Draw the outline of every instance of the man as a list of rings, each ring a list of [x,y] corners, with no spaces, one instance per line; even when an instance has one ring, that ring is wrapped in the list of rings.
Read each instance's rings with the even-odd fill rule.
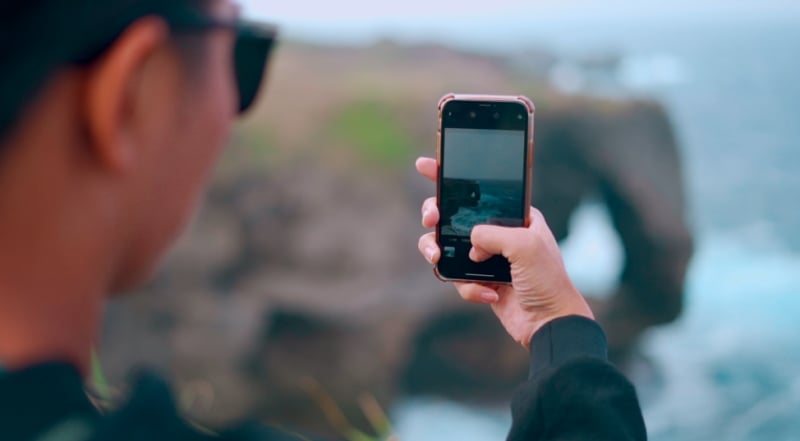
[[[148,279],[166,249],[190,218],[235,117],[253,102],[273,37],[270,32],[246,27],[238,23],[236,7],[225,0],[12,0],[0,5],[0,77],[0,316],[0,434],[3,440],[268,440],[295,439],[292,435],[260,426],[243,426],[217,433],[193,428],[180,418],[165,384],[155,377],[144,377],[134,384],[127,401],[108,413],[99,412],[83,394],[82,381],[89,371],[90,350],[97,337],[104,301],[109,294],[126,290]],[[558,249],[541,215],[534,209],[531,228],[519,229],[480,226],[473,233],[475,260],[502,253],[513,263],[514,286],[497,289],[474,284],[456,285],[464,299],[490,304],[513,338],[532,351],[531,380],[521,387],[514,401],[514,424],[508,439],[645,439],[646,435],[634,389],[604,358],[605,340],[586,303],[566,276]],[[434,263],[439,256],[431,235],[420,239],[421,251]],[[430,227],[439,220],[434,200],[425,202],[423,223]],[[436,162],[422,158],[416,166],[425,177],[435,178]]]

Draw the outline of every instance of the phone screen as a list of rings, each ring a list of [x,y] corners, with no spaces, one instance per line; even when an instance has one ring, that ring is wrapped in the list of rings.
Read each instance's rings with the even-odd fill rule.
[[[507,260],[500,256],[496,256],[483,263],[475,263],[468,258],[471,231],[475,225],[486,224],[513,227],[524,227],[527,209],[526,190],[528,183],[528,112],[522,104],[501,102],[496,103],[451,101],[443,109],[441,133],[439,191],[440,222],[437,228],[438,239],[441,250],[441,259],[437,269],[443,277],[451,279],[510,282],[510,269]]]

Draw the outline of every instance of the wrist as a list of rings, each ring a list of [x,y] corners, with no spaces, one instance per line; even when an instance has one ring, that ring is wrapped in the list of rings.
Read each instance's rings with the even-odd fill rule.
[[[534,335],[543,327],[554,320],[565,317],[574,316],[578,316],[587,318],[591,320],[595,320],[593,312],[584,298],[574,286],[568,287],[569,295],[563,296],[566,301],[560,304],[554,306],[554,308],[546,312],[531,312],[531,314],[526,331],[522,334],[522,338],[518,341],[526,350],[530,350],[530,343]]]

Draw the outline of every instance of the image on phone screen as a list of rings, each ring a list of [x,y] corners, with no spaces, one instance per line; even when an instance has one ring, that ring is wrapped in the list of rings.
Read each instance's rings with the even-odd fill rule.
[[[462,238],[469,238],[473,227],[478,224],[488,224],[515,227],[523,226],[524,214],[521,209],[524,196],[524,169],[521,165],[525,159],[525,131],[446,128],[445,133],[446,161],[442,163],[440,237],[456,241]]]

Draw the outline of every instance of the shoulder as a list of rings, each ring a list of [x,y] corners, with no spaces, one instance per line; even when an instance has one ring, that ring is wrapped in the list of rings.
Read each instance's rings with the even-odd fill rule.
[[[140,373],[131,385],[129,398],[122,404],[110,412],[100,412],[87,397],[81,376],[74,367],[60,362],[40,365],[17,371],[0,373],[0,438],[4,441],[168,441],[291,441],[304,439],[285,432],[257,424],[248,424],[221,431],[208,429],[187,420],[181,413],[168,384],[154,373]]]
[[[128,402],[117,410],[103,417],[90,441],[137,441],[141,440],[156,441],[206,441],[293,441],[303,439],[286,432],[259,424],[249,423],[222,430],[212,429],[190,421],[181,414],[168,385],[163,379],[151,373],[143,373],[138,376]]]

